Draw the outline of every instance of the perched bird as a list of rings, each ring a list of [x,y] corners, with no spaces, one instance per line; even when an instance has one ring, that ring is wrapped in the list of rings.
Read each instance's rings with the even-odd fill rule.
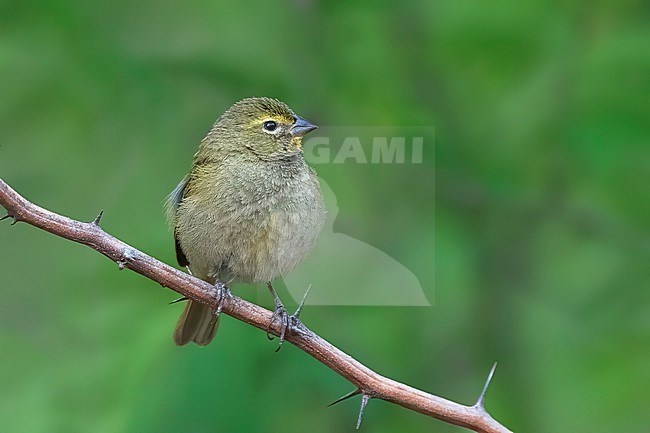
[[[317,127],[297,115],[284,103],[270,98],[247,98],[236,103],[221,116],[201,142],[190,171],[169,196],[167,202],[168,217],[173,228],[178,262],[195,276],[215,285],[222,295],[228,284],[237,282],[256,283],[267,282],[276,302],[276,312],[287,314],[269,282],[276,277],[286,275],[312,250],[325,220],[325,210],[321,191],[316,174],[305,162],[302,152],[302,137]],[[174,341],[178,346],[192,342],[204,346],[212,340],[218,327],[218,313],[208,306],[189,300],[174,331]]]

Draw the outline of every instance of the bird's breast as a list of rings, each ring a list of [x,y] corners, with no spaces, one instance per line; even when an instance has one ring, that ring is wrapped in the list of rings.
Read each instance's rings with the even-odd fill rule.
[[[188,207],[194,206],[193,210],[188,209],[178,214],[186,213],[194,229],[186,231],[191,234],[179,240],[191,263],[197,262],[209,273],[218,274],[227,268],[230,280],[249,282],[263,282],[288,273],[306,256],[313,247],[324,220],[324,209],[321,192],[316,178],[305,164],[304,170],[268,170],[261,172],[258,166],[252,171],[244,167],[236,172],[225,170],[221,174],[228,174],[212,186],[211,194],[202,195],[210,200],[182,203]]]

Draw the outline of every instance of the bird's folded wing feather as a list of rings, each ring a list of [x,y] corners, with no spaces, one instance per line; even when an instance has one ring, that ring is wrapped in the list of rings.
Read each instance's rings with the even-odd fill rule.
[[[166,200],[166,212],[169,224],[174,226],[174,235],[176,255],[179,265],[185,267],[189,265],[189,262],[179,243],[176,233],[176,213],[184,196],[187,184],[188,184],[189,176],[185,176],[182,180],[169,195]]]

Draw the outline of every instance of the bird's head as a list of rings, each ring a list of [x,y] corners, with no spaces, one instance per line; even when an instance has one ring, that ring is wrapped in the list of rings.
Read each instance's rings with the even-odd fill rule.
[[[298,116],[284,103],[275,99],[263,97],[243,99],[232,106],[219,118],[203,142],[210,147],[216,147],[219,151],[243,153],[265,160],[275,160],[293,157],[302,153],[302,137],[318,127]]]

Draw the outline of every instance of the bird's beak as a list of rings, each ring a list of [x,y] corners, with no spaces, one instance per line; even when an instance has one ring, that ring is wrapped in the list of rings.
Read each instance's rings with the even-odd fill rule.
[[[317,126],[312,124],[308,121],[296,115],[297,119],[291,128],[289,133],[294,137],[301,137],[314,130],[318,128]]]

